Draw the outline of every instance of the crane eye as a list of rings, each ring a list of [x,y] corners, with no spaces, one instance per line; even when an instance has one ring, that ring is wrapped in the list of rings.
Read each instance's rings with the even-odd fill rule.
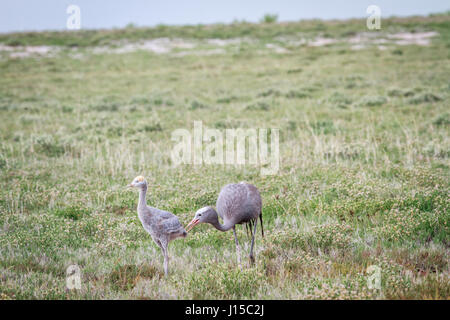
[[[200,217],[202,214],[197,215]]]

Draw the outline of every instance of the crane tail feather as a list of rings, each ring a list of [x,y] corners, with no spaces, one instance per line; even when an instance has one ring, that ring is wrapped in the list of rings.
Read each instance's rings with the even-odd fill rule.
[[[263,222],[262,211],[261,211],[259,216],[260,220],[261,228],[262,236],[264,239],[264,235]]]

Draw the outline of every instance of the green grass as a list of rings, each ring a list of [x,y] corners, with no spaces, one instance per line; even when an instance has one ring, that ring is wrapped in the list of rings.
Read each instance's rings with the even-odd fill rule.
[[[321,47],[295,46],[283,39],[326,37],[344,39],[366,31],[364,20],[273,23],[141,28],[130,27],[118,30],[0,34],[0,43],[7,45],[58,45],[62,48],[53,56],[10,58],[8,52],[0,52],[0,272],[0,297],[4,299],[344,299],[450,299],[449,268],[450,225],[449,184],[449,129],[450,19],[447,13],[428,17],[392,18],[383,20],[383,33],[438,31],[430,46],[389,45],[387,51],[371,46],[354,51],[349,43],[339,42]],[[143,229],[136,215],[137,194],[124,188],[135,176],[143,174],[149,182],[148,204],[176,213],[185,226],[201,206],[214,205],[222,185],[245,180],[258,186],[262,195],[266,238],[256,238],[256,265],[249,267],[245,255],[243,271],[237,265],[232,232],[222,233],[205,224],[197,227],[186,237],[170,244],[170,277],[162,277],[162,253]],[[195,120],[210,128],[280,128],[280,168],[276,175],[261,177],[259,168],[251,165],[238,167],[213,165],[173,167],[170,155],[173,144],[171,132],[182,127],[191,131]],[[198,44],[188,55],[180,48],[164,55],[141,50],[120,54],[94,53],[95,46],[162,37],[181,38]],[[81,267],[82,290],[66,291],[66,268],[74,263]],[[382,267],[382,290],[368,289],[366,268],[372,264]],[[218,49],[206,39],[248,39],[252,40],[230,45],[211,55],[199,53]],[[249,241],[244,228],[237,228],[243,250],[248,253]],[[279,53],[265,45],[276,44],[288,50]]]

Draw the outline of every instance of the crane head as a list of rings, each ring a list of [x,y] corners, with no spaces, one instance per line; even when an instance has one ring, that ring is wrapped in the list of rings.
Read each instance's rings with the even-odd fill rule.
[[[147,185],[147,183],[144,177],[142,176],[137,176],[137,177],[133,179],[132,183],[129,184],[128,187],[133,187],[142,188],[142,187]]]
[[[213,223],[218,220],[217,216],[217,212],[211,207],[208,206],[200,209],[196,212],[194,218],[186,227],[186,231],[188,231],[188,232],[194,228],[197,224],[202,223]]]

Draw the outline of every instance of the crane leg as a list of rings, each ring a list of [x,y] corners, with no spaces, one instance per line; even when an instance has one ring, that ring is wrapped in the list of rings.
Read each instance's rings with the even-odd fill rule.
[[[240,248],[236,232],[235,227],[233,227],[233,231],[235,239],[236,248],[237,254],[237,261],[240,268],[242,269],[240,254]]]
[[[168,264],[169,256],[168,258],[167,248],[164,254],[164,270],[165,276],[168,276]]]
[[[165,276],[168,276],[168,264],[169,260],[168,251],[168,242],[163,242],[165,243],[162,243],[161,247],[164,257],[164,272]]]
[[[250,250],[250,254],[249,256],[251,265],[253,265],[255,261],[253,254],[254,241],[256,233],[257,221],[257,219],[254,224],[254,226],[252,236],[251,246]]]

